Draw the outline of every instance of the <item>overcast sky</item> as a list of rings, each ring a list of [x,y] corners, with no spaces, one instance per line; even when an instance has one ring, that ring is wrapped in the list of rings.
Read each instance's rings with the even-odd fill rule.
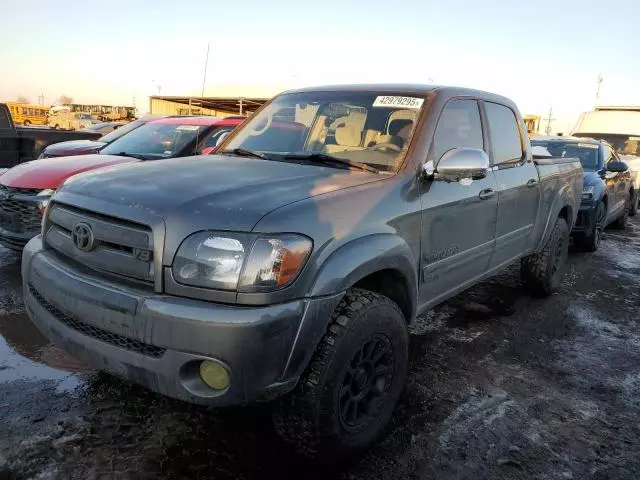
[[[21,94],[35,102],[42,92],[48,105],[64,93],[80,103],[132,104],[134,95],[140,111],[146,111],[150,94],[175,95],[201,94],[206,47],[211,45],[205,94],[260,96],[291,87],[333,83],[407,82],[452,84],[490,90],[513,98],[524,112],[544,115],[552,105],[557,119],[554,131],[567,131],[579,112],[594,107],[598,73],[603,75],[600,104],[640,104],[640,34],[640,3],[636,0],[524,1],[327,0],[322,2],[226,0],[163,1],[111,0],[107,2],[65,0],[56,2],[0,0],[3,45],[0,49],[0,100],[12,100]]]

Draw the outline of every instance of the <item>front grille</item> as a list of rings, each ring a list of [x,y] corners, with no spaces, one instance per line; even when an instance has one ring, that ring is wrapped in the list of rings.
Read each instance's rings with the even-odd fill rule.
[[[118,334],[103,329],[83,322],[63,312],[43,298],[36,289],[29,283],[29,291],[45,310],[46,310],[60,322],[73,329],[83,334],[112,345],[148,356],[158,358],[164,354],[165,348],[158,347]]]
[[[23,197],[36,196],[41,191],[37,189],[15,188],[0,185],[0,207],[6,214],[16,216],[17,220],[8,224],[3,224],[3,228],[20,233],[25,232],[37,232],[40,230],[42,217],[39,210],[38,202],[25,198],[15,198],[16,194]]]
[[[60,203],[53,203],[50,209],[44,237],[46,245],[62,255],[85,266],[106,273],[146,283],[152,285],[154,276],[153,249],[153,236],[150,228],[136,223],[95,212],[88,211]],[[93,237],[92,246],[81,249],[74,238],[73,229],[81,225],[89,228]]]

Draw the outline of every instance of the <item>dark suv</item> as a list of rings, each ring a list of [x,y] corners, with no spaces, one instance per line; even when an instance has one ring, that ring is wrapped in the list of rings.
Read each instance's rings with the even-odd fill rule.
[[[579,157],[584,170],[584,184],[581,204],[576,223],[572,231],[575,241],[588,251],[596,251],[599,246],[603,230],[609,223],[620,229],[625,227],[632,200],[636,198],[632,177],[627,164],[621,161],[612,146],[605,141],[587,138],[561,137],[536,137],[531,140],[534,155],[542,157],[546,156],[561,157]]]

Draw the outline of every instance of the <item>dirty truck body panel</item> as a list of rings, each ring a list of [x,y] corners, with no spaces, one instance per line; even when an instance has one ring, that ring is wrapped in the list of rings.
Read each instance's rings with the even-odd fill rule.
[[[25,300],[30,317],[47,336],[96,367],[175,398],[210,405],[238,404],[273,398],[294,389],[331,319],[331,315],[348,288],[377,285],[396,302],[407,320],[526,255],[541,251],[559,215],[572,227],[581,200],[582,170],[578,161],[557,160],[535,165],[519,111],[509,99],[483,92],[445,87],[371,85],[312,89],[289,92],[277,97],[227,138],[218,150],[220,154],[205,158],[140,163],[75,177],[57,192],[47,210],[42,234],[26,246],[22,263]],[[191,237],[213,231],[200,246],[229,245],[246,255],[237,285],[230,289],[191,285],[178,265]],[[258,244],[265,238],[272,246],[292,234],[300,245],[311,245],[293,280],[279,289],[244,283]],[[341,167],[330,159],[277,156],[258,158],[245,148],[271,133],[291,154],[303,149],[289,146],[315,136],[327,141],[322,150],[352,161],[370,159],[377,172]],[[290,98],[311,109],[310,118],[329,104],[331,109],[311,122],[303,115],[285,129],[259,116]],[[487,166],[474,178],[445,176],[447,154],[487,158]],[[217,392],[205,386],[197,370],[204,359],[219,363],[230,374],[230,386]],[[398,128],[409,119],[413,132],[402,148]]]

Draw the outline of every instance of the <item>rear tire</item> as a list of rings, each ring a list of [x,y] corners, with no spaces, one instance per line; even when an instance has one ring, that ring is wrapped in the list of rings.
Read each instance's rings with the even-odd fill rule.
[[[363,289],[350,289],[334,312],[326,334],[317,347],[313,357],[295,390],[277,403],[273,413],[274,424],[280,436],[299,453],[308,459],[335,462],[363,451],[379,437],[390,420],[404,383],[408,361],[408,332],[404,316],[397,305],[386,297]]]
[[[624,209],[622,215],[615,220],[612,224],[613,228],[621,230],[626,227],[627,221],[629,215],[631,199],[630,197],[625,203]]]
[[[633,217],[637,215],[640,199],[640,192],[636,191],[634,191],[631,197],[631,203],[629,211],[629,216]]]
[[[521,264],[521,275],[527,289],[536,295],[545,297],[550,295],[556,290],[559,285],[568,254],[569,242],[569,231],[566,220],[560,217],[556,219],[554,227],[541,252],[530,255],[522,259]]]

